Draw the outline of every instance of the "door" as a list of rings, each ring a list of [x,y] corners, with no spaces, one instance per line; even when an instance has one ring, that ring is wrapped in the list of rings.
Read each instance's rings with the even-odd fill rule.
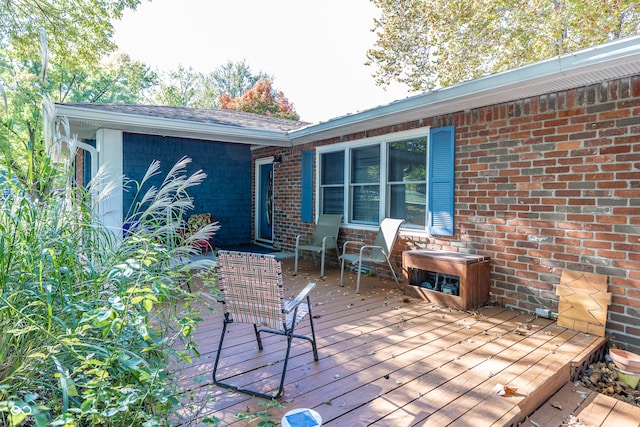
[[[256,181],[255,186],[256,192],[255,215],[255,238],[257,242],[273,244],[273,222],[274,212],[273,175],[274,171],[272,158],[266,158],[256,160],[256,169],[255,173]]]

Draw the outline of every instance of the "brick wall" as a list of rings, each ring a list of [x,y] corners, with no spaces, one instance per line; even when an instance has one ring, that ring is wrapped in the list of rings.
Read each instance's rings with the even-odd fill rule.
[[[593,85],[514,101],[369,131],[370,136],[425,126],[438,127],[448,125],[456,125],[455,237],[449,238],[402,234],[394,251],[394,262],[400,272],[401,250],[420,247],[468,252],[491,256],[492,261],[491,286],[492,300],[528,311],[540,307],[557,308],[555,289],[564,268],[602,274],[609,276],[609,291],[614,294],[607,325],[613,341],[624,343],[632,350],[640,351],[640,75]],[[284,249],[291,250],[296,233],[311,233],[312,225],[300,223],[300,153],[313,148],[310,144],[282,151],[284,161],[276,172],[276,237]],[[373,233],[342,229],[340,239],[372,238]],[[360,134],[320,142],[315,146],[362,138]],[[261,157],[264,152],[256,152],[253,157]]]
[[[190,189],[189,194],[194,200],[194,209],[192,213],[211,213],[221,226],[213,240],[217,246],[232,245],[251,242],[252,217],[250,217],[252,196],[251,189],[251,154],[249,146],[174,138],[166,138],[148,135],[124,134],[124,173],[127,177],[138,181],[142,179],[153,159],[161,162],[161,175],[152,180],[152,184],[158,186],[177,161],[186,156],[192,159],[186,171],[190,174],[202,169],[208,176],[203,183]],[[124,208],[127,212],[134,196],[133,191],[124,192]]]

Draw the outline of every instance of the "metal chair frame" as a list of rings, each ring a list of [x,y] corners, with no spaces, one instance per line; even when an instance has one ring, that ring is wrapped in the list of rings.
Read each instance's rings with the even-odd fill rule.
[[[326,250],[333,248],[339,261],[340,252],[337,241],[340,225],[343,215],[323,214],[318,217],[312,240],[306,244],[301,242],[302,235],[296,235],[294,272],[298,272],[298,260],[300,251],[310,251],[313,256],[314,262],[317,266],[316,254],[321,254],[321,268],[320,275],[324,277]]]
[[[359,293],[360,281],[363,263],[372,263],[376,264],[383,263],[387,264],[398,287],[399,285],[398,278],[390,262],[389,257],[395,244],[400,227],[405,220],[399,219],[385,218],[381,223],[373,245],[368,245],[363,242],[357,241],[346,241],[343,246],[343,250],[342,254],[339,258],[341,261],[341,269],[340,284],[343,284],[345,262],[351,262],[357,269],[357,280],[356,293]],[[348,253],[347,251],[349,246],[359,246],[358,253]]]

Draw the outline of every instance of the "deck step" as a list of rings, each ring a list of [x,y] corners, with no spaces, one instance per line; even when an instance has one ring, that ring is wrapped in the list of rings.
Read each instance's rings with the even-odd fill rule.
[[[640,407],[604,395],[574,383],[568,382],[522,423],[520,427],[533,427],[537,426],[552,427],[561,427],[566,419],[571,416],[578,418],[586,425],[594,427],[605,427],[609,426],[622,427],[640,427]]]

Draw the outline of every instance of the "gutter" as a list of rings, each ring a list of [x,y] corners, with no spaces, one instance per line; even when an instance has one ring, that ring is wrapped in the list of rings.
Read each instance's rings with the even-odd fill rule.
[[[516,68],[411,97],[357,113],[348,115],[290,132],[289,137],[294,145],[301,144],[381,127],[470,109],[587,85],[602,81],[640,73],[640,37],[635,36]]]

